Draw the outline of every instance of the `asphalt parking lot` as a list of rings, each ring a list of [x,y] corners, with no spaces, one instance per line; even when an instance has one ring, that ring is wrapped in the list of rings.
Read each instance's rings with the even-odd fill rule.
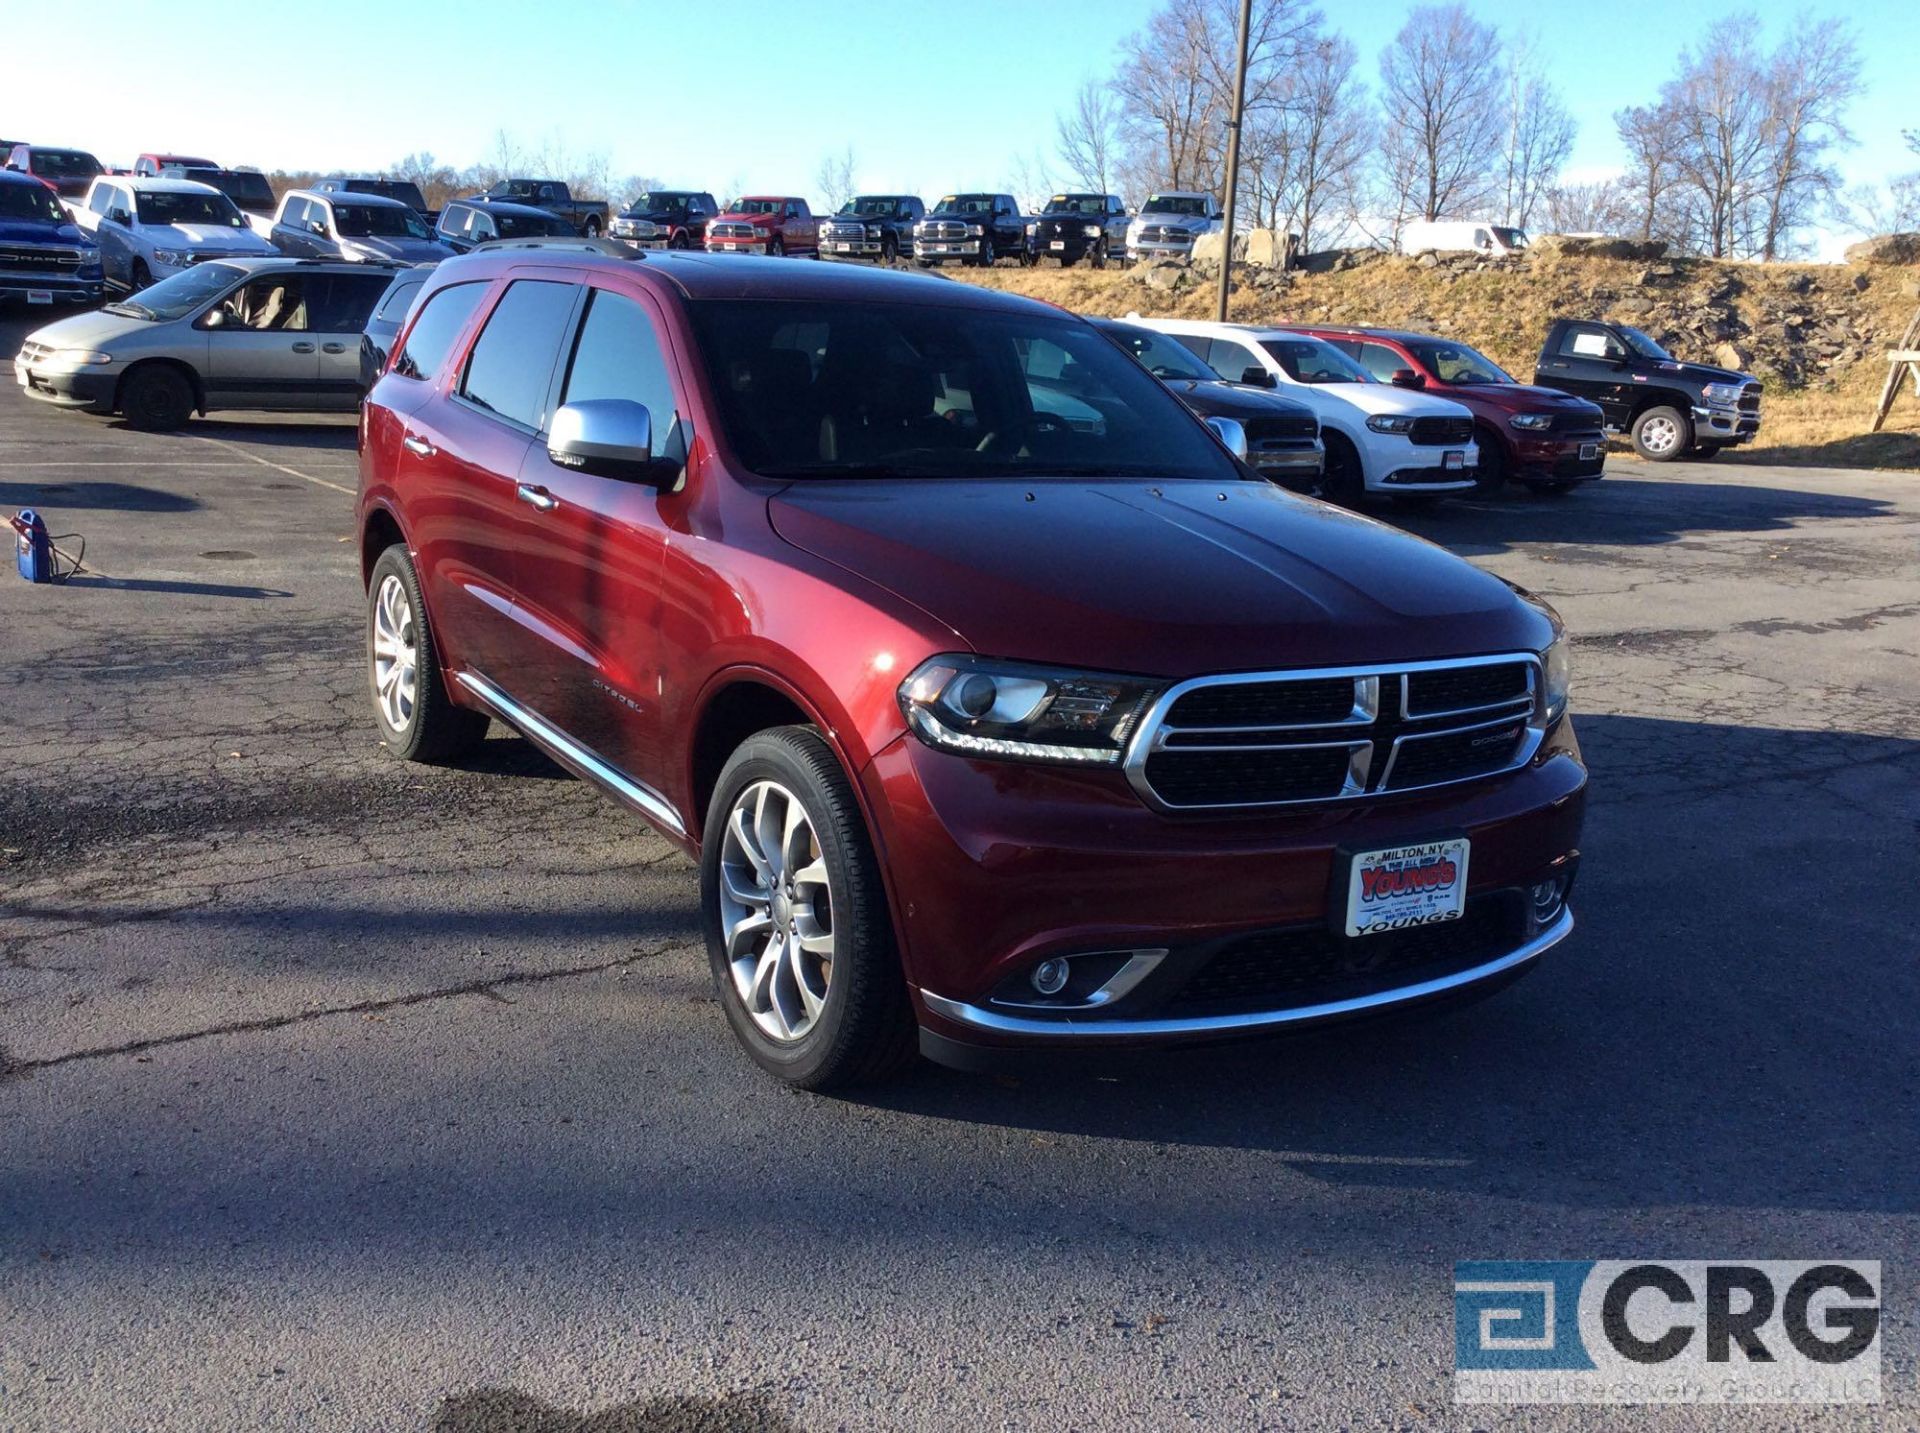
[[[1882,1427],[1920,1424],[1913,1269],[1920,1252],[1920,940],[1913,920],[1920,791],[1920,485],[1911,475],[1623,462],[1593,491],[1456,504],[1409,520],[1429,537],[1551,598],[1578,635],[1574,705],[1593,780],[1576,934],[1527,980],[1471,1010],[1091,1074],[997,1079],[932,1070],[858,1100],[789,1094],[750,1067],[709,995],[692,868],[649,832],[502,730],[462,769],[407,768],[382,754],[366,707],[352,522],[353,428],[349,419],[215,419],[165,437],[29,404],[8,382],[0,397],[0,509],[34,506],[85,538],[92,575],[60,588],[0,579],[0,731],[0,1428],[484,1429]],[[1455,1409],[1450,1400],[1454,1259],[1634,1257],[1879,1258],[1888,1270],[1883,1406],[1855,1410]],[[0,317],[0,353],[33,325],[15,310]]]

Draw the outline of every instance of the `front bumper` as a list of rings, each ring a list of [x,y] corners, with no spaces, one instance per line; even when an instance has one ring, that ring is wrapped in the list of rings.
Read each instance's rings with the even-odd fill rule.
[[[74,372],[31,369],[17,356],[15,362],[16,380],[25,396],[50,405],[107,414],[113,411],[119,376],[117,372],[102,372],[97,368]]]
[[[104,280],[100,277],[85,278],[40,276],[23,274],[0,273],[0,299],[19,299],[31,306],[71,303],[78,304],[96,304],[104,295]]]
[[[1193,246],[1193,239],[1183,242],[1145,241],[1128,244],[1127,251],[1130,260],[1139,261],[1156,258],[1186,258],[1190,256]]]
[[[1258,449],[1251,452],[1247,461],[1254,471],[1274,482],[1290,478],[1317,477],[1324,472],[1325,453],[1322,445],[1316,442],[1310,446]]]
[[[1064,264],[1073,264],[1085,259],[1096,247],[1100,240],[1087,238],[1083,233],[1032,238],[1028,242],[1028,250],[1035,258],[1046,257],[1058,259]]]
[[[1696,407],[1692,408],[1695,442],[1721,446],[1730,446],[1749,441],[1756,436],[1760,428],[1760,414],[1758,410],[1745,410],[1721,406]]]
[[[1524,480],[1543,480],[1566,482],[1596,480],[1604,475],[1606,448],[1606,434],[1596,430],[1578,437],[1542,439],[1519,438],[1513,443],[1509,460],[1512,476]]]
[[[1226,947],[1272,939],[1283,952],[1311,934],[1319,960],[1364,957],[1386,948],[1325,937],[1343,853],[1456,834],[1471,840],[1467,911],[1507,919],[1511,893],[1574,868],[1584,807],[1586,774],[1569,722],[1561,721],[1526,767],[1485,781],[1356,803],[1244,815],[1163,816],[1146,808],[1117,771],[1088,772],[962,759],[904,738],[879,753],[862,775],[886,863],[905,964],[924,1028],[941,1040],[999,1048],[1071,1045],[1189,1043],[1310,1024],[1450,993],[1506,977],[1563,937],[1572,924],[1490,930],[1491,946],[1463,950],[1446,970],[1407,965],[1379,988],[1256,990],[1236,1009],[1231,993],[1195,1003],[1193,981]],[[1158,970],[1098,1009],[1039,1011],[1009,999],[1005,982],[1023,980],[1040,960],[1099,952],[1162,953]]]
[[[768,251],[768,243],[765,239],[751,241],[726,239],[708,239],[706,243],[706,251],[710,253],[744,253],[765,255]]]
[[[916,260],[931,262],[949,259],[979,258],[983,255],[992,257],[992,240],[985,238],[950,241],[927,241],[915,238],[913,252]]]

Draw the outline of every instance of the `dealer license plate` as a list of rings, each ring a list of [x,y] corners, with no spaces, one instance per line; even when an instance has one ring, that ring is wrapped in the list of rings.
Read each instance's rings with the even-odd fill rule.
[[[31,305],[50,305],[53,301],[53,295],[51,291],[28,290],[26,296],[26,300]]]
[[[1446,451],[1443,456],[1443,469],[1450,470],[1459,470],[1464,468],[1465,458],[1464,451]]]
[[[829,245],[830,251],[841,253],[851,253],[854,249],[854,244],[847,242],[834,242]]]
[[[1470,841],[1460,838],[1356,853],[1351,860],[1345,926],[1346,936],[1355,937],[1458,919],[1464,912]]]
[[[1063,250],[1066,246],[1065,241],[1056,239],[1050,242],[1049,246],[1051,250]]]
[[[1579,458],[1584,461],[1601,457],[1602,444],[1598,442],[1588,442],[1582,444],[1579,450]]]

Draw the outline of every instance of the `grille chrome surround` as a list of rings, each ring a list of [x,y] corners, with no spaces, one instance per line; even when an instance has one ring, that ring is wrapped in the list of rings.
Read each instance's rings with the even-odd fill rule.
[[[977,236],[967,233],[969,226],[966,222],[940,220],[923,222],[919,227],[917,237],[928,242],[945,243],[961,242]]]
[[[1175,683],[1154,700],[1130,741],[1122,763],[1128,781],[1147,806],[1166,813],[1246,812],[1370,799],[1495,777],[1525,766],[1539,750],[1546,733],[1543,674],[1538,654],[1522,652],[1445,660],[1208,676]],[[1222,755],[1324,751],[1343,747],[1347,754],[1343,780],[1311,793],[1240,800],[1183,800],[1162,791],[1154,779],[1168,785],[1169,763],[1185,758],[1216,758]],[[1262,721],[1244,725],[1177,726],[1169,719],[1192,693],[1218,694],[1234,688],[1284,688],[1293,683],[1351,682],[1353,699],[1346,714],[1313,721]],[[1492,765],[1455,774],[1397,783],[1394,770],[1424,742],[1454,737],[1472,759],[1473,748],[1485,742]],[[1430,687],[1481,685],[1481,691],[1430,706],[1418,694],[1421,676],[1433,676]],[[1515,684],[1500,691],[1496,675],[1480,669],[1515,667]],[[1495,740],[1509,728],[1514,732],[1509,742]],[[1203,771],[1196,779],[1203,788],[1209,780]]]

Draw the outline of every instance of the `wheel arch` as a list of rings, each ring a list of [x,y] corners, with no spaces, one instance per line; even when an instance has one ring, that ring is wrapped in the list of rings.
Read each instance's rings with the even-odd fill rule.
[[[774,727],[799,724],[815,727],[843,767],[860,803],[870,834],[877,834],[858,781],[856,765],[849,757],[836,725],[797,685],[765,668],[738,666],[715,675],[697,701],[685,767],[686,814],[691,842],[697,845],[702,837],[707,807],[728,758],[751,735]]]
[[[369,508],[363,521],[360,538],[360,563],[363,589],[369,585],[374,564],[382,552],[396,543],[405,546],[407,541],[404,531],[394,513],[384,505],[377,504]]]
[[[128,383],[135,374],[157,368],[168,368],[177,372],[186,379],[193,396],[194,411],[203,416],[207,411],[204,385],[199,374],[189,363],[177,358],[166,356],[155,356],[137,360],[119,375],[114,391],[114,408],[116,412],[123,411],[125,390]]]
[[[1660,407],[1672,407],[1691,421],[1695,401],[1692,396],[1675,390],[1661,389],[1636,391],[1634,402],[1630,410],[1627,425],[1629,429],[1650,409]]]

